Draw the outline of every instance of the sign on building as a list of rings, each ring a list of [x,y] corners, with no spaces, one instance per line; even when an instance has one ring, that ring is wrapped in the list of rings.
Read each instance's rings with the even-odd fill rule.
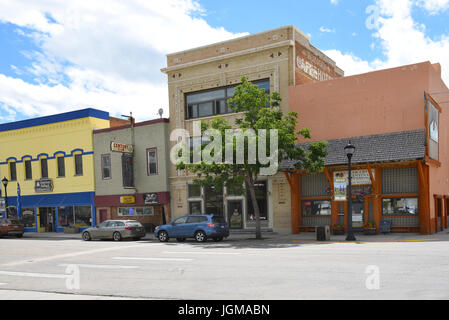
[[[158,204],[159,202],[158,197],[158,193],[148,193],[143,195],[144,200],[144,204]]]
[[[131,145],[118,143],[116,142],[111,142],[111,150],[116,152],[127,153],[133,153],[133,146]]]
[[[53,190],[53,186],[52,179],[44,178],[35,181],[35,192],[38,193],[52,192]]]

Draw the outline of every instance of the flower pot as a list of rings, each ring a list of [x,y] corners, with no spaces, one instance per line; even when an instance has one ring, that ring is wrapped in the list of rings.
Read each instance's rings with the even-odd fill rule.
[[[333,229],[333,235],[343,235],[345,234],[345,230],[343,229]]]
[[[364,234],[367,235],[376,235],[377,233],[377,229],[375,228],[365,228],[364,230]]]

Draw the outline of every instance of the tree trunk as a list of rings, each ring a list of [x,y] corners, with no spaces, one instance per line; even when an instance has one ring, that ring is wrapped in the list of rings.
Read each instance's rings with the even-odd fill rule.
[[[256,197],[254,186],[254,182],[249,176],[247,179],[247,184],[249,189],[252,202],[255,215],[256,223],[256,239],[262,239],[261,230],[260,213],[259,208]]]

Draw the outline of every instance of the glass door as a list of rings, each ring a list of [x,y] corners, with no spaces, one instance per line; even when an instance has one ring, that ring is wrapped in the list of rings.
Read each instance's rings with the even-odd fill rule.
[[[364,213],[365,205],[364,200],[361,200],[357,198],[353,198],[352,201],[352,225],[354,229],[362,229],[364,224]]]
[[[243,227],[243,200],[228,200],[228,206],[227,204],[228,214],[228,223],[230,228],[233,229],[242,229]]]

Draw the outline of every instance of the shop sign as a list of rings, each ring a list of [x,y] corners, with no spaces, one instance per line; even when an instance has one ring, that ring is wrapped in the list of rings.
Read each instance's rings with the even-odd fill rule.
[[[143,194],[144,204],[158,204],[159,202],[158,197],[158,193],[149,193],[147,194]]]
[[[351,173],[352,181],[352,185],[370,185],[372,184],[370,176],[368,170],[364,169],[366,170],[352,170]],[[347,182],[348,176],[348,171],[337,171],[339,172],[334,172],[334,185],[337,178],[344,178]],[[373,178],[375,178],[375,172],[373,169],[372,172]]]
[[[111,150],[116,152],[127,153],[133,153],[133,146],[131,145],[123,144],[115,142],[111,142]]]
[[[334,178],[334,200],[337,201],[346,201],[347,199],[347,179],[345,178]]]
[[[134,204],[135,202],[135,196],[121,196],[120,199],[120,203],[123,204]]]
[[[52,179],[50,179],[44,178],[46,179],[40,179],[35,181],[35,192],[38,193],[52,192],[53,190],[53,186]]]

